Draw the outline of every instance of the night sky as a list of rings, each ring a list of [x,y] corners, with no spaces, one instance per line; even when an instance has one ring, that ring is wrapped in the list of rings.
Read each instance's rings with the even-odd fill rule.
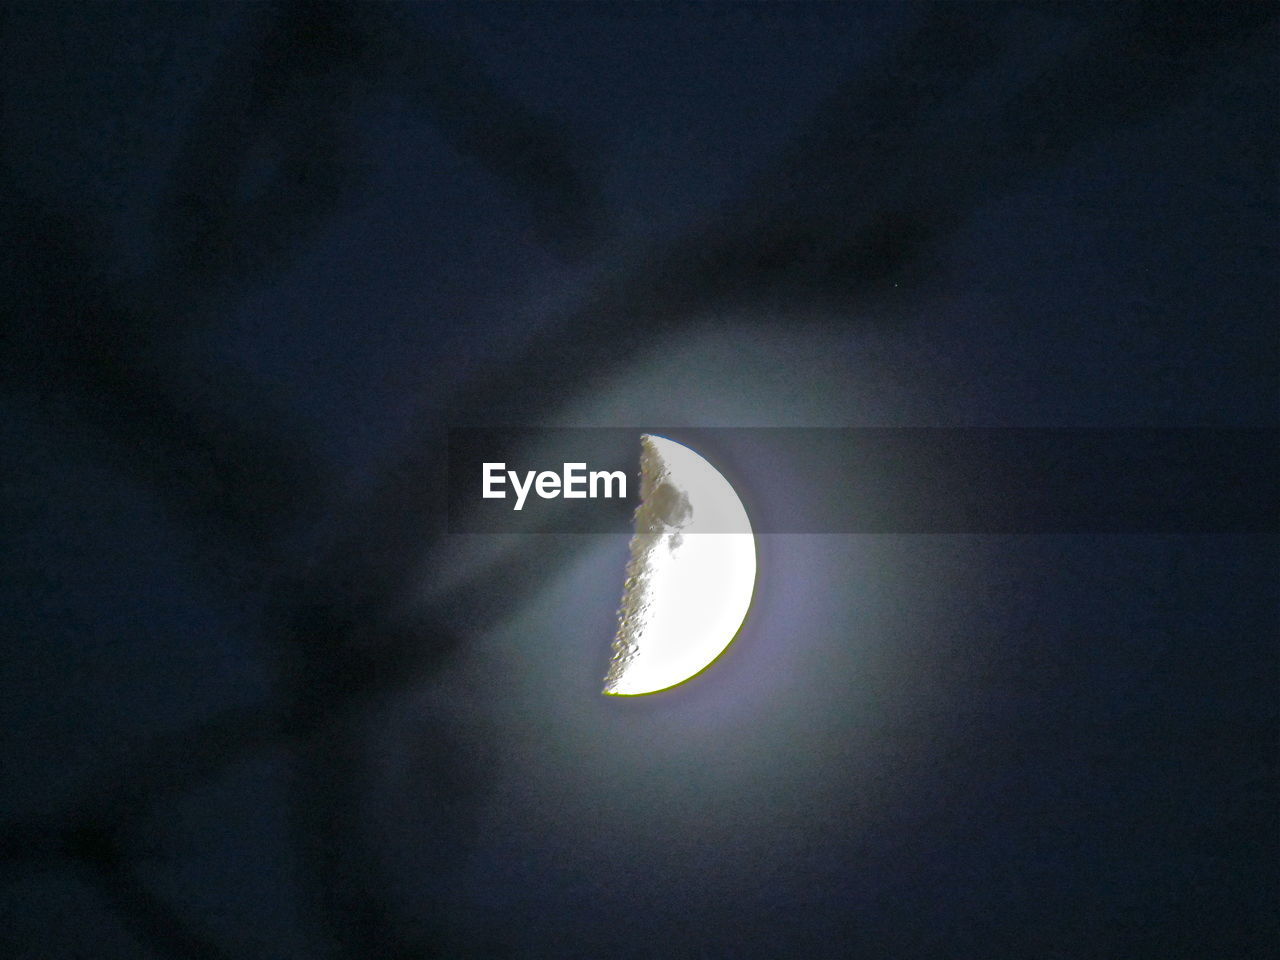
[[[1280,944],[1280,538],[1274,522],[1234,534],[1174,530],[772,532],[760,537],[756,600],[739,638],[708,672],[668,692],[630,700],[600,696],[628,552],[626,534],[451,534],[444,509],[450,427],[634,427],[713,428],[1280,428],[1280,38],[1275,4],[860,4],[252,5],[31,3],[0,7],[0,249],[0,604],[0,957],[22,960],[409,960],[413,958],[1159,960],[1270,957]],[[834,519],[859,492],[849,477],[738,450],[734,475],[749,508],[797,502]],[[563,432],[511,458],[572,459]]]

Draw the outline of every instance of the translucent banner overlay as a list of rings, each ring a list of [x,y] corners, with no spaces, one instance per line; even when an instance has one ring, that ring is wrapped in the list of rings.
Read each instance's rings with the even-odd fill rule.
[[[448,530],[453,533],[627,533],[640,498],[640,437],[646,433],[668,438],[695,450],[727,479],[742,500],[755,533],[1280,533],[1280,430],[1269,428],[1102,429],[908,428],[652,428],[462,428],[450,430],[448,441]],[[620,496],[617,472],[626,476],[625,496]]]

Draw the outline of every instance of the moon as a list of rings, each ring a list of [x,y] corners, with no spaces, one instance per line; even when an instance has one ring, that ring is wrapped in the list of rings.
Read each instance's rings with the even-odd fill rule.
[[[755,537],[746,511],[734,488],[712,464],[688,447],[667,438],[647,434],[641,436],[641,504],[637,507],[612,662],[605,678],[604,695],[640,696],[671,688],[702,672],[729,646],[743,624],[754,592],[757,568]]]

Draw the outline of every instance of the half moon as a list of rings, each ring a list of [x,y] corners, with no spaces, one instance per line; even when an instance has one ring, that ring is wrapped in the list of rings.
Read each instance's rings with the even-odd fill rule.
[[[757,568],[755,539],[745,508],[731,484],[710,463],[690,448],[662,436],[641,436],[641,504],[637,507],[612,662],[605,678],[604,694],[638,696],[670,688],[700,673],[728,647],[744,622],[753,595]]]

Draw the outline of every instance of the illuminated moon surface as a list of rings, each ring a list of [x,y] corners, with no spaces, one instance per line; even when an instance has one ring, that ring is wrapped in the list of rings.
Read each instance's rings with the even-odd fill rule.
[[[754,590],[756,571],[755,540],[747,513],[733,487],[708,461],[687,447],[663,437],[647,435],[641,437],[641,505],[637,508],[612,663],[605,679],[604,694],[642,695],[670,688],[703,671],[731,643],[745,619]]]

